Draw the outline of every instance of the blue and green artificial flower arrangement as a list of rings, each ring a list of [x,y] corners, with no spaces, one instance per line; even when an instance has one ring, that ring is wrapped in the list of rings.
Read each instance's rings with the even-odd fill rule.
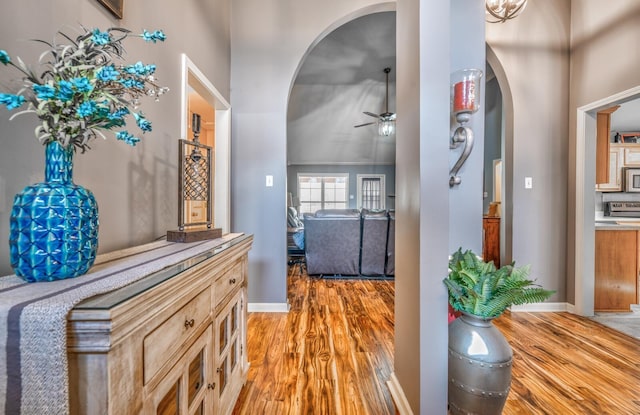
[[[157,99],[167,92],[168,88],[159,86],[155,77],[156,65],[139,62],[132,64],[120,63],[124,56],[123,41],[129,37],[138,37],[147,42],[155,43],[167,39],[161,30],[151,32],[144,30],[141,34],[135,35],[127,29],[115,27],[102,31],[98,29],[88,30],[82,27],[82,33],[74,38],[59,30],[55,39],[64,39],[67,43],[36,41],[47,45],[49,49],[42,54],[39,61],[42,70],[36,73],[18,57],[14,61],[5,50],[0,50],[0,62],[6,66],[13,66],[22,73],[21,85],[15,93],[0,93],[0,102],[9,110],[15,110],[27,105],[25,109],[14,114],[11,118],[24,113],[35,113],[42,123],[34,130],[42,145],[57,141],[64,147],[84,151],[90,148],[89,143],[98,136],[106,138],[102,130],[113,131],[116,138],[132,146],[139,142],[140,138],[125,129],[127,117],[133,117],[142,134],[152,130],[151,123],[138,108],[144,95]]]

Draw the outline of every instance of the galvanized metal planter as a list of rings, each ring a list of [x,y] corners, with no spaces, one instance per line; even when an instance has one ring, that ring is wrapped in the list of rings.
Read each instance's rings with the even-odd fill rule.
[[[501,414],[509,392],[511,380],[512,355],[512,349],[502,334],[493,324],[491,320],[464,313],[449,325],[449,375],[448,390],[449,410],[451,415],[473,414],[488,415]]]

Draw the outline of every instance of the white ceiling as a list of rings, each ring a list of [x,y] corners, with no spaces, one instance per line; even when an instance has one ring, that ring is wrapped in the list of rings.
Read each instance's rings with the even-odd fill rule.
[[[376,120],[362,113],[366,111],[378,114],[385,111],[385,67],[391,67],[389,91],[389,112],[395,112],[395,12],[381,12],[357,18],[336,29],[318,43],[302,64],[291,92],[288,110],[287,137],[288,164],[395,164],[395,136],[385,137],[378,136],[376,124],[354,129],[354,125]]]

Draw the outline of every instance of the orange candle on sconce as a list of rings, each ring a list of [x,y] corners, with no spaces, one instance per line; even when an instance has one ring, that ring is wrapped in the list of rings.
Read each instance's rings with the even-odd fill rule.
[[[453,109],[454,113],[465,112],[474,112],[476,109],[476,105],[475,101],[476,97],[475,84],[472,80],[464,80],[456,83],[454,86],[454,98]]]

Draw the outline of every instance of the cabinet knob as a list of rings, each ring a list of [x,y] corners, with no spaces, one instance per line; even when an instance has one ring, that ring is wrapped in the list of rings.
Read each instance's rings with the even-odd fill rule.
[[[222,372],[222,368],[218,367],[216,370],[217,374],[218,373]]]
[[[236,279],[234,278],[233,278],[229,280],[229,282],[231,285],[236,283]]]
[[[184,322],[185,328],[188,328],[193,327],[195,322],[194,319],[189,319],[191,320],[185,320],[185,324]]]
[[[215,388],[215,383],[210,383],[207,385],[207,389],[212,390],[216,389]]]

